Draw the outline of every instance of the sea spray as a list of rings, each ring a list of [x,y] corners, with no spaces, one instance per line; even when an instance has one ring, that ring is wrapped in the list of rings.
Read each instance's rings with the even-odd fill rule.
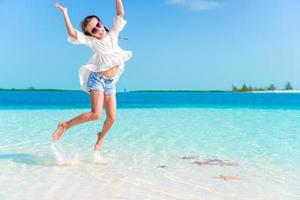
[[[51,146],[51,148],[56,158],[57,164],[62,165],[75,165],[80,163],[80,161],[79,156],[77,152],[72,153],[68,152],[68,153],[64,151],[61,145],[57,142],[53,142]]]
[[[102,155],[101,157],[100,151],[94,151],[93,155],[94,163],[101,164],[106,164],[107,162],[103,157]]]

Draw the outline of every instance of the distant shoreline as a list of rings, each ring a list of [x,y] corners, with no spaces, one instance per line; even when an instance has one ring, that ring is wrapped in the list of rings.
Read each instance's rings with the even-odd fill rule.
[[[233,91],[219,90],[135,90],[131,91],[127,91],[130,92],[231,92]]]
[[[213,90],[134,90],[130,91],[119,91],[124,93],[129,92],[231,92],[233,91]],[[75,92],[79,92],[83,90],[75,90],[57,89],[0,89],[0,91],[13,91],[36,92],[34,91],[41,92]]]
[[[300,93],[300,90],[268,90],[260,91],[262,90],[252,91],[238,91],[220,90],[137,90],[135,91],[128,91],[131,92],[214,92],[231,93]]]
[[[4,89],[0,88],[0,91],[23,91],[28,92],[26,91],[31,92],[35,92],[35,91],[39,92],[43,91],[47,92],[51,91],[50,92],[52,91],[57,92],[57,91],[61,92],[72,91],[81,91],[79,90],[73,90],[57,89]]]
[[[269,91],[251,91],[251,93],[300,93],[300,90],[271,90]]]
[[[131,91],[122,91],[119,93],[124,93],[129,92],[127,93],[134,92],[146,92],[144,93],[151,92],[184,92],[189,93],[206,92],[210,92],[233,93],[300,93],[300,90],[274,90],[254,91],[239,91],[219,90],[133,90]],[[77,90],[57,89],[6,89],[0,88],[0,93],[1,91],[14,92],[79,92],[83,90]]]

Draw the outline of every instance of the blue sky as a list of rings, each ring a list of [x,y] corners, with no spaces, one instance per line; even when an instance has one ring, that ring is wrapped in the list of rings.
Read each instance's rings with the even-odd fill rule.
[[[134,1],[124,0],[125,18],[128,22],[121,35],[130,39],[126,41],[120,41],[120,46],[125,49],[133,51],[133,57],[125,66],[125,71],[118,84],[118,90],[161,89],[211,90],[224,89],[231,89],[232,84],[241,86],[244,82],[253,86],[264,87],[272,83],[280,89],[289,80],[295,88],[300,88],[300,0],[292,0],[169,0]],[[32,86],[39,88],[79,89],[78,72],[80,66],[86,63],[92,53],[87,47],[72,45],[66,41],[67,36],[62,14],[55,9],[53,0],[0,0],[0,21],[2,29],[0,33],[0,88],[26,88]],[[112,23],[112,19],[115,14],[115,1],[86,0],[82,1],[61,0],[60,3],[67,7],[74,27],[79,28],[80,21],[88,14],[97,14],[109,28]]]

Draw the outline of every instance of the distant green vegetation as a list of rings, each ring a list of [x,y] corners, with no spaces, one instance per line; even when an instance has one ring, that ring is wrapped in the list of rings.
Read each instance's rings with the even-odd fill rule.
[[[10,88],[12,89],[0,88],[0,91],[78,91],[76,90],[71,90],[55,89],[37,89],[31,86],[32,87],[22,89]]]
[[[136,90],[132,91],[129,92],[227,92],[229,91],[219,90]]]
[[[277,89],[275,85],[274,84],[270,84],[268,87],[263,88],[253,87],[250,85],[248,85],[248,86],[244,83],[241,88],[239,88],[234,85],[232,85],[232,91],[235,92],[241,92],[258,91],[267,91],[284,90],[293,90],[293,88],[290,82],[287,82],[284,87],[283,89]]]

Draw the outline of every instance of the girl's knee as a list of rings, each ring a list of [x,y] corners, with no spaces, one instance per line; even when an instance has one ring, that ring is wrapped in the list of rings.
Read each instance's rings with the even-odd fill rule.
[[[112,123],[116,121],[116,116],[111,116],[106,118],[108,119],[107,120],[111,122]]]
[[[93,120],[97,120],[101,118],[101,113],[99,112],[91,112],[91,119]]]

